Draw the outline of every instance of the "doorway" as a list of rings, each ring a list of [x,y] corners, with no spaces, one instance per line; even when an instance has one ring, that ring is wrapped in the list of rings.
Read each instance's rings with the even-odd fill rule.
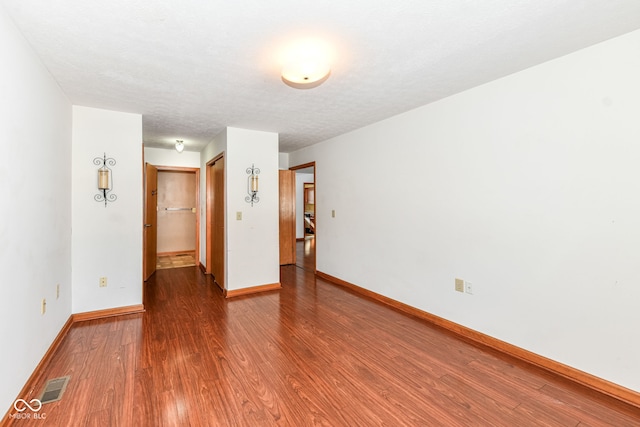
[[[199,168],[190,168],[166,166],[155,166],[147,163],[145,170],[145,200],[144,269],[145,282],[157,269],[182,267],[194,265],[199,256]]]
[[[158,167],[157,182],[158,193],[157,198],[157,269],[176,268],[180,267],[195,266],[198,256],[199,224],[197,210],[199,195],[199,169]]]
[[[290,168],[296,175],[296,261],[295,263],[297,267],[314,272],[316,271],[316,256],[317,224],[317,204],[316,171],[315,162],[308,163]]]

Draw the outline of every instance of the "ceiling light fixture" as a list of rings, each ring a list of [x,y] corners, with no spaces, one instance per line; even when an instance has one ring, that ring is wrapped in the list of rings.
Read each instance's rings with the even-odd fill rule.
[[[304,59],[299,62],[292,62],[283,67],[282,74],[282,79],[284,83],[291,87],[299,89],[307,89],[314,88],[320,85],[329,78],[331,71],[329,65],[320,61],[311,59]]]
[[[178,153],[182,153],[184,149],[184,145],[183,140],[176,140],[175,148]]]
[[[282,81],[289,86],[298,89],[307,89],[314,88],[320,85],[328,79],[331,73],[331,69],[329,63],[329,50],[326,44],[317,40],[310,39],[304,40],[290,47],[283,55],[283,65],[281,73]]]

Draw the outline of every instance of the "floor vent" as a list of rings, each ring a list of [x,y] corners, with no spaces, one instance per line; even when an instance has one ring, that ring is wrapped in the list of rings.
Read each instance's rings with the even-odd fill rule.
[[[53,402],[60,400],[70,378],[70,376],[52,379],[47,382],[40,398],[42,404]]]

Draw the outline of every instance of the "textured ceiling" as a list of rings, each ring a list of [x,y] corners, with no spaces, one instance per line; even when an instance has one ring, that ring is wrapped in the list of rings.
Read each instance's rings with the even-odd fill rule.
[[[640,28],[640,0],[325,0],[321,1],[289,0],[204,1],[200,0],[0,0],[73,104],[142,114],[145,147],[169,147],[178,139],[184,139],[187,150],[199,151],[227,126],[276,132],[280,135],[280,151],[288,152],[326,139],[630,31]],[[283,46],[302,37],[322,38],[334,48],[332,75],[322,86],[307,90],[295,90],[280,81],[279,53]]]

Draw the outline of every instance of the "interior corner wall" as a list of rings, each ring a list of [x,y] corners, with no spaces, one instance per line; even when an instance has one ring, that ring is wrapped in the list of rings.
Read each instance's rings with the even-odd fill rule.
[[[278,198],[279,174],[278,133],[273,133],[228,127],[201,151],[201,215],[200,256],[202,265],[206,265],[206,163],[224,152],[225,172],[225,289],[232,290],[279,283],[279,203]],[[259,195],[260,201],[252,206],[244,200],[247,195],[247,169],[253,164],[262,171],[259,176]],[[236,212],[242,212],[242,220],[236,220]]]
[[[72,197],[73,230],[72,251],[73,313],[79,313],[142,304],[142,240],[143,204],[142,115],[125,113],[78,106],[73,106]],[[99,165],[94,165],[94,158],[102,158],[105,153],[107,158],[115,158],[116,164],[112,167],[113,187],[112,194],[117,195],[117,200],[106,204],[94,200],[97,191],[97,172]],[[100,277],[107,277],[107,287],[99,287]]]
[[[0,315],[0,341],[3,347],[0,357],[0,410],[3,414],[11,408],[16,398],[29,398],[18,394],[71,314],[71,105],[57,84],[0,5],[0,121],[0,132],[4,141],[0,162],[0,268],[0,300],[4,302]],[[41,302],[46,298],[46,311],[41,315]],[[59,283],[61,293],[57,298],[56,287]]]
[[[226,288],[230,290],[279,283],[279,176],[278,133],[256,131],[236,128],[227,128],[227,156],[225,160],[226,185],[227,245],[227,273]],[[246,170],[253,165],[260,169],[259,180],[259,201],[252,206],[244,200],[248,193],[248,175]],[[236,220],[236,212],[242,212],[242,220]]]
[[[639,30],[289,154],[291,166],[316,161],[318,217],[317,269],[326,273],[636,391],[640,392],[640,340],[635,339],[640,321],[640,244],[640,54]],[[472,282],[473,294],[454,292],[455,277]]]
[[[181,167],[200,168],[200,152],[184,151],[180,154],[174,149],[168,149],[145,147],[144,150],[144,162],[157,166],[168,166]]]

